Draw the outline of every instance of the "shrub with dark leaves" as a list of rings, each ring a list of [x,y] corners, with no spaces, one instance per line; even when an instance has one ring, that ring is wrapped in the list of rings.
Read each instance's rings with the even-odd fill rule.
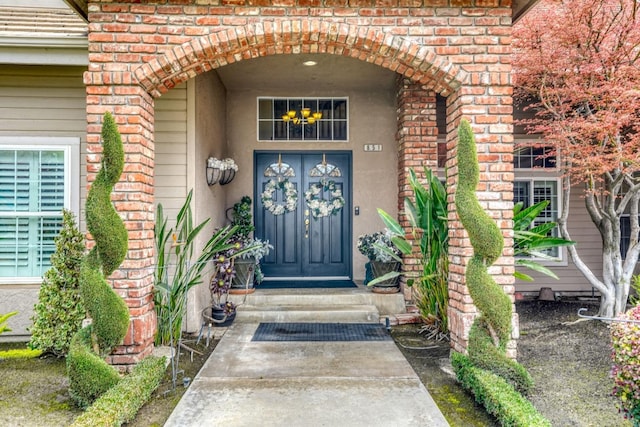
[[[621,321],[615,322],[611,325],[613,369],[612,374],[614,381],[614,387],[613,394],[619,398],[619,407],[632,422],[635,427],[640,427],[640,323],[633,323],[624,320],[640,322],[640,306],[635,306],[620,317]]]

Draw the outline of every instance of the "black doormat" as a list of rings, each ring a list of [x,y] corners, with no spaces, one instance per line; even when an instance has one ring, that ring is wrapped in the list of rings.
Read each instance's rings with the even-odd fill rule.
[[[357,286],[353,281],[349,280],[274,280],[270,281],[264,281],[255,287],[258,289],[282,289],[305,288],[356,288]]]
[[[251,341],[384,341],[392,339],[384,327],[380,324],[372,323],[260,323]]]

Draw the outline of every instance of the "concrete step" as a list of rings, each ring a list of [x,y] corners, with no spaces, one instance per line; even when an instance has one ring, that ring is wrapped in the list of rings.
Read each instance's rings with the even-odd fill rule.
[[[376,307],[380,315],[388,315],[406,313],[406,307],[403,295],[399,293],[393,294],[376,294],[367,289],[284,289],[262,290],[258,288],[254,293],[247,295],[231,295],[231,300],[238,304],[244,304],[248,306],[263,307],[276,307],[291,306],[306,307],[311,310],[315,307],[325,306],[333,309],[340,306],[369,305]]]
[[[363,304],[347,304],[333,305],[319,304],[314,306],[305,304],[255,305],[251,304],[243,304],[238,307],[236,318],[237,322],[346,322],[350,323],[365,322],[379,322],[379,312],[375,305]]]

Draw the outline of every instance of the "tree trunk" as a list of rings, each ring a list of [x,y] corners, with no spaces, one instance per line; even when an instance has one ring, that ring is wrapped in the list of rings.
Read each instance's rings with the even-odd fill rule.
[[[599,316],[606,317],[615,317],[626,311],[626,307],[631,283],[637,262],[640,257],[640,244],[637,237],[640,230],[640,225],[634,218],[638,218],[638,205],[640,197],[638,188],[628,189],[624,197],[624,202],[616,206],[616,202],[619,198],[620,188],[609,188],[609,193],[599,200],[593,191],[586,193],[585,200],[586,209],[599,232],[603,243],[602,264],[602,279],[598,278],[589,267],[583,262],[574,245],[567,247],[575,266],[584,276],[592,287],[596,289],[601,295],[601,300]],[[563,199],[561,215],[557,222],[561,237],[572,241],[567,225],[569,214],[569,205],[571,184],[567,174],[562,178],[563,188]],[[628,205],[631,216],[631,235],[629,247],[623,260],[620,248],[621,238],[620,219]],[[614,186],[609,181],[610,187]]]
[[[603,272],[610,272],[604,274],[603,280],[599,279],[582,259],[578,253],[575,245],[569,245],[567,249],[575,266],[583,275],[590,285],[600,293],[601,297],[600,309],[598,315],[604,317],[612,317],[615,312],[616,293],[615,280],[611,280],[615,277],[612,258],[603,252],[602,264],[603,266]],[[567,175],[562,179],[563,185],[563,203],[561,215],[557,222],[561,237],[569,240],[573,240],[568,230],[567,224],[569,215],[569,204],[571,192],[571,184]],[[593,222],[596,223],[599,213],[593,209],[593,206],[589,206],[589,197],[585,201]],[[604,243],[606,241],[605,230],[596,224]]]

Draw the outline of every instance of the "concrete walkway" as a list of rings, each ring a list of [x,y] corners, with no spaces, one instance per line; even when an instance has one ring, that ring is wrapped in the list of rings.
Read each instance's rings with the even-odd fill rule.
[[[355,427],[391,426],[396,427],[421,426],[436,427],[449,425],[418,377],[392,340],[357,342],[251,342],[258,323],[235,323],[225,334],[178,404],[164,426],[242,426],[263,427],[274,426],[301,427],[330,426]]]

